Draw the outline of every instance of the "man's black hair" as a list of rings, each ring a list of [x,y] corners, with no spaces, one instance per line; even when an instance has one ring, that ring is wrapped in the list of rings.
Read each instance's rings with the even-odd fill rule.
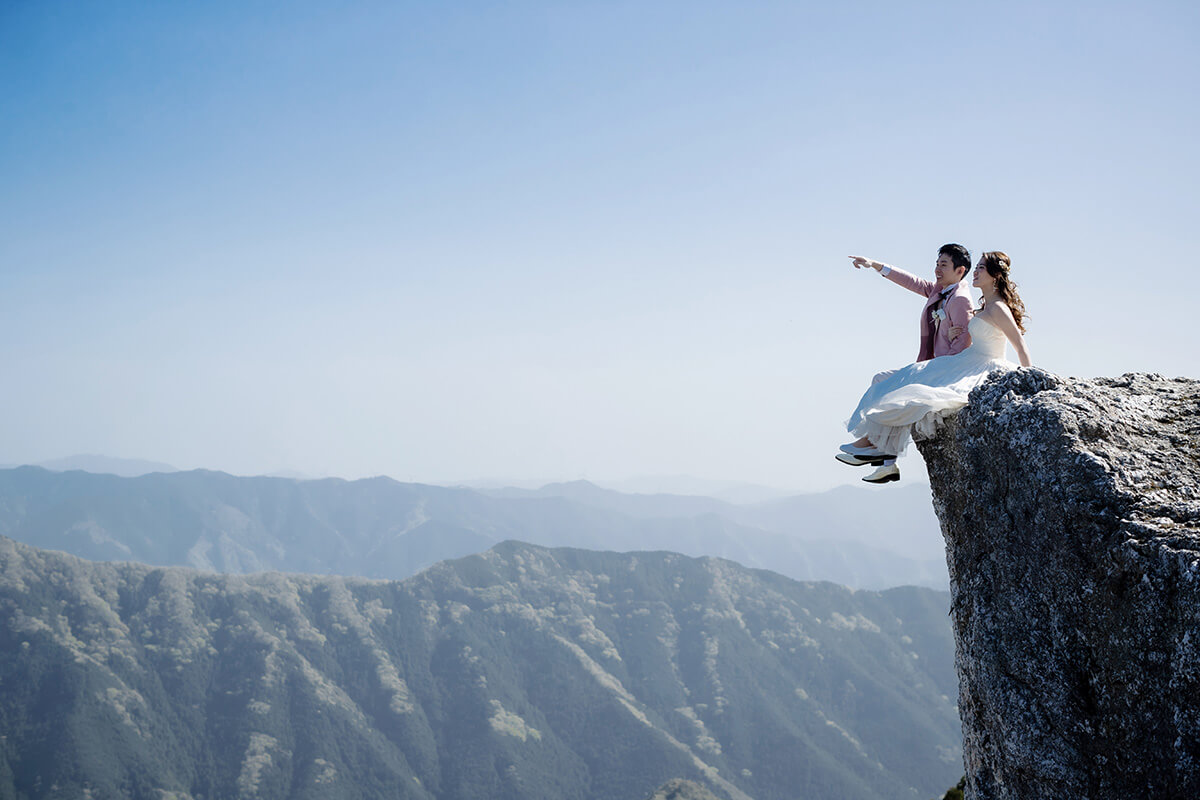
[[[964,246],[954,243],[944,244],[938,251],[938,255],[947,255],[951,258],[954,267],[970,270],[971,266],[971,257],[969,252]]]

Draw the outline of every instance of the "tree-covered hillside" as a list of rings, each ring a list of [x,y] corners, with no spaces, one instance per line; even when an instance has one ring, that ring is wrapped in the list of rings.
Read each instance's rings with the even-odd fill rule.
[[[928,798],[962,774],[945,593],[913,588],[874,593],[798,582],[724,561],[658,553],[614,554],[506,543],[478,556],[440,564],[402,582],[275,574],[233,576],[122,563],[93,563],[0,538],[0,798],[352,798],[641,800],[672,778],[690,778],[725,798]]]

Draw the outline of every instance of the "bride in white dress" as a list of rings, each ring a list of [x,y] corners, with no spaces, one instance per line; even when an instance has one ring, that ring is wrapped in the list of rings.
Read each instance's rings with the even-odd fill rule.
[[[1023,337],[1025,308],[1010,277],[1010,259],[1004,252],[994,251],[983,254],[974,271],[972,285],[982,291],[982,306],[968,323],[971,345],[961,352],[911,364],[894,372],[868,389],[847,423],[847,430],[860,438],[854,443],[842,446],[838,459],[851,465],[874,464],[882,467],[866,479],[876,484],[899,479],[899,470],[893,463],[896,456],[903,453],[912,437],[927,438],[935,432],[943,419],[966,405],[969,393],[993,371],[1011,369],[1018,366],[1006,359],[1006,346],[1011,343],[1021,366],[1031,366],[1031,360]],[[951,340],[964,333],[961,328],[950,328]]]

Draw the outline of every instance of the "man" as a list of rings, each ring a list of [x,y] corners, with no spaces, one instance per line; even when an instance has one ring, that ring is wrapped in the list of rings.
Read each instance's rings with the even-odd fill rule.
[[[963,245],[951,243],[939,248],[932,281],[925,280],[905,271],[878,261],[858,256],[850,256],[856,269],[871,267],[894,283],[926,298],[920,320],[920,343],[917,362],[961,352],[971,344],[966,328],[974,310],[969,286],[964,280],[971,267],[970,253]],[[895,463],[895,454],[879,453],[864,436],[850,445],[843,445],[836,459],[854,466],[873,464],[879,468],[862,480],[873,483],[899,481],[899,470]],[[872,383],[885,379],[892,371],[876,374]]]

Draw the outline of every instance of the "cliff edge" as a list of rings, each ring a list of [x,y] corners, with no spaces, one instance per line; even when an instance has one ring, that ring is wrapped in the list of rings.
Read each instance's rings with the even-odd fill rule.
[[[947,544],[968,798],[979,800],[1067,797],[1091,800],[1200,797],[1200,382],[1136,373],[1113,379],[1064,379],[1034,368],[994,376],[972,393],[970,404],[933,439],[918,445],[928,465],[935,506]]]

